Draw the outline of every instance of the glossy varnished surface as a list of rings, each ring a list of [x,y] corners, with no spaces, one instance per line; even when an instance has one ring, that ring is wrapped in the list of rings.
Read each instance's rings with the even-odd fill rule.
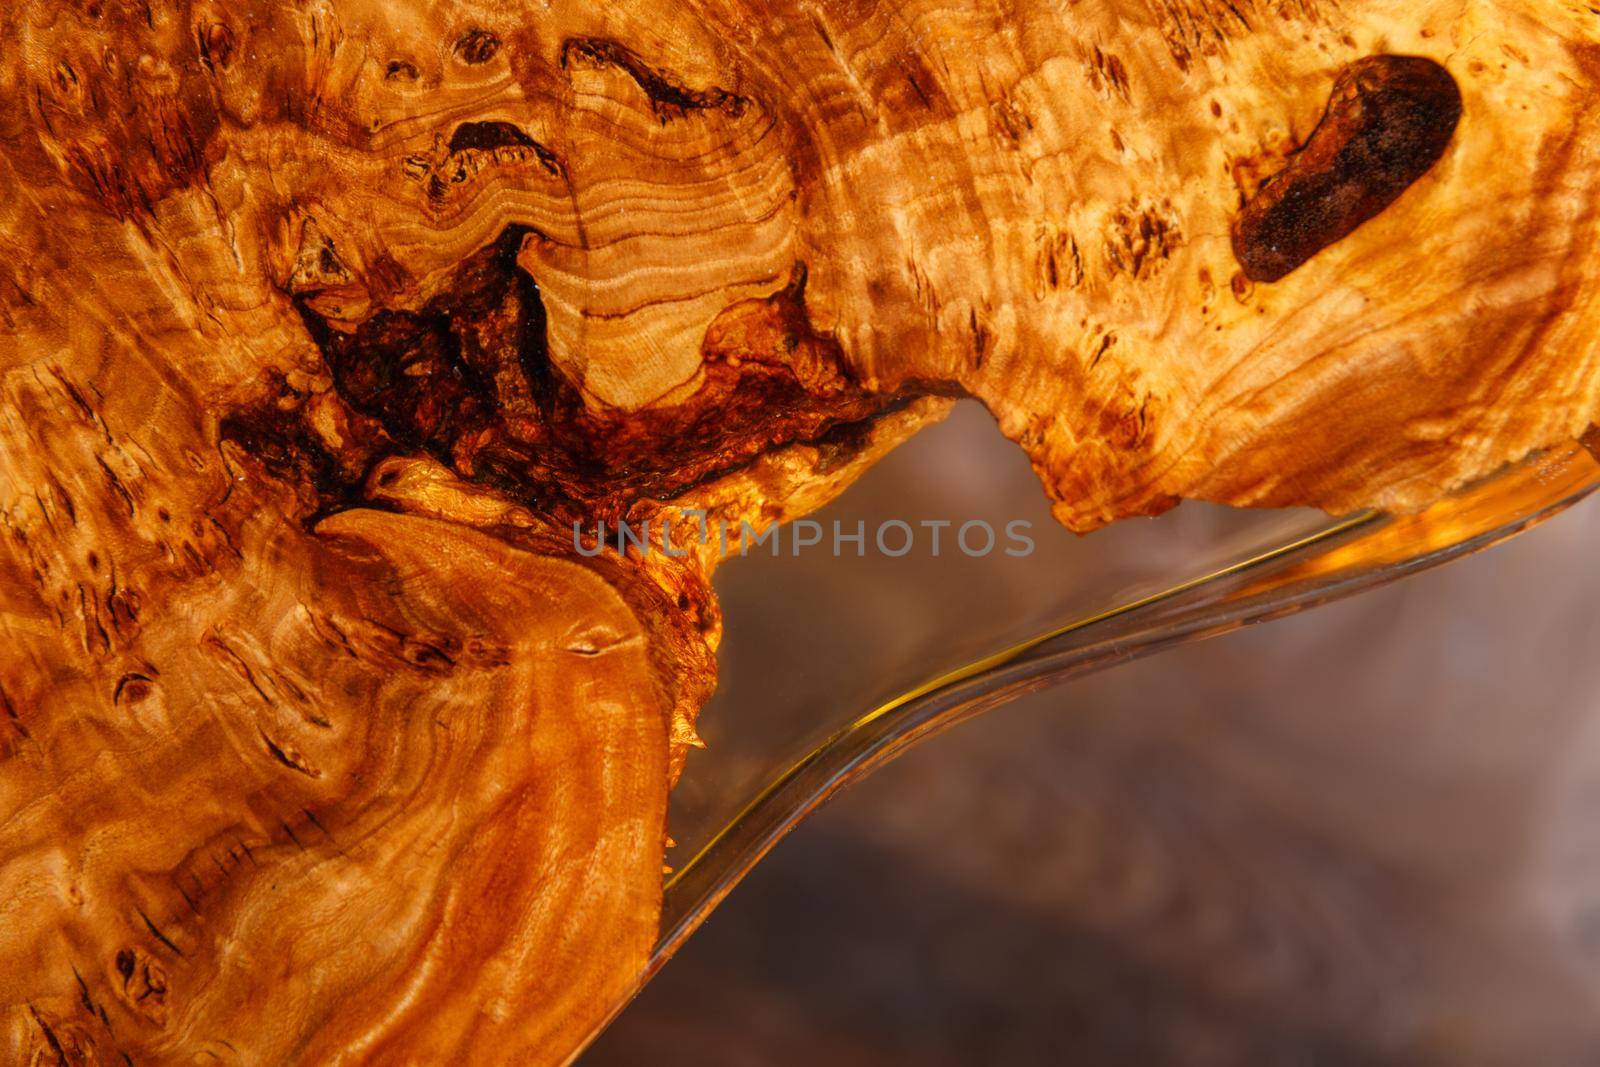
[[[1596,14],[1568,0],[1110,0],[1098,4],[738,0],[511,5],[465,0],[23,0],[0,12],[0,909],[0,1054],[16,1060],[382,1062],[400,1058],[562,1062],[640,976],[657,922],[666,802],[713,684],[722,619],[709,583],[717,554],[588,557],[570,525],[687,516],[770,527],[820,507],[896,444],[971,394],[1032,462],[1059,521],[1078,530],[1167,509],[1183,496],[1239,505],[1411,508],[1582,431],[1600,408]],[[1345,72],[1396,55],[1444,67],[1465,111],[1432,167],[1411,156],[1347,183],[1368,219],[1275,284],[1248,281],[1229,235],[1252,198],[1306,187],[1313,129]],[[1439,126],[1405,102],[1338,127],[1346,146]]]
[[[1445,569],[1320,611],[1122,667],[1025,700],[918,748],[835,799],[766,858],[581,1062],[587,1067],[635,1063],[808,1065],[1080,1065],[1406,1067],[1532,1063],[1579,1067],[1600,1054],[1595,991],[1600,962],[1591,932],[1600,902],[1592,828],[1600,765],[1600,690],[1592,551],[1600,510],[1593,500],[1512,543]],[[1106,567],[1138,566],[1112,540],[1098,549]],[[707,1001],[722,1006],[715,1023],[697,1013]]]

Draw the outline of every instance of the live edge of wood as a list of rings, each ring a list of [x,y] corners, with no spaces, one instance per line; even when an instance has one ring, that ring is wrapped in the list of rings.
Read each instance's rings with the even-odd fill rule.
[[[1103,0],[1097,3],[838,0],[517,5],[399,0],[23,0],[0,15],[0,1059],[8,1063],[563,1063],[633,985],[656,934],[667,799],[716,671],[715,550],[643,559],[575,552],[572,526],[704,512],[760,528],[814,510],[959,395],[979,398],[1030,456],[1062,522],[1080,531],[1195,497],[1238,505],[1416,508],[1512,459],[1580,433],[1599,412],[1600,16],[1566,0]]]

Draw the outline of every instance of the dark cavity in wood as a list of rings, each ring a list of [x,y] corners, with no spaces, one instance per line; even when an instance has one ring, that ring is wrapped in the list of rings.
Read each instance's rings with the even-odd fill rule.
[[[490,61],[498,53],[501,43],[497,35],[482,29],[470,29],[456,43],[453,50],[455,55],[464,63],[471,65],[478,65]]]
[[[534,139],[513,124],[501,121],[465,122],[456,128],[447,147],[452,153],[470,149],[489,150],[501,147],[537,147]]]
[[[1363,59],[1345,68],[1335,83],[1327,112],[1307,143],[1246,207],[1233,230],[1234,255],[1252,282],[1271,283],[1283,278],[1384,211],[1439,161],[1450,143],[1462,115],[1462,99],[1456,81],[1444,67],[1429,58],[1381,55]]]
[[[563,69],[568,69],[575,57],[596,66],[615,66],[625,71],[648,97],[656,117],[664,124],[670,119],[680,118],[690,111],[719,111],[733,118],[741,117],[751,104],[746,98],[718,87],[697,91],[680,84],[666,73],[651,67],[630,49],[614,41],[596,38],[575,38],[564,41],[560,61]]]
[[[544,306],[537,282],[517,265],[518,251],[536,232],[516,225],[462,263],[443,292],[418,309],[381,309],[353,330],[334,329],[303,297],[294,301],[309,335],[321,350],[350,419],[342,450],[321,439],[300,410],[302,399],[281,382],[264,402],[228,414],[221,435],[267,471],[302,491],[312,520],[367,500],[373,491],[367,477],[385,457],[427,454],[462,478],[561,522],[617,520],[641,499],[664,500],[748,466],[766,452],[804,442],[822,449],[865,432],[874,420],[905,405],[916,390],[899,395],[869,395],[842,371],[842,355],[833,339],[812,331],[804,306],[805,270],[798,264],[789,285],[764,300],[745,300],[726,310],[702,343],[702,384],[682,402],[630,412],[592,406],[550,359]],[[832,371],[820,381],[802,381],[791,364],[801,347]]]

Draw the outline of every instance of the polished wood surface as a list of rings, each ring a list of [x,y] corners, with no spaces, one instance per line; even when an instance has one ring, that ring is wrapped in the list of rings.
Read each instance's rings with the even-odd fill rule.
[[[0,737],[0,1056],[19,1062],[563,1062],[633,984],[654,935],[667,799],[714,681],[721,617],[709,584],[716,552],[590,559],[572,542],[572,524],[708,515],[765,528],[815,509],[961,394],[980,398],[1033,462],[1063,524],[1083,530],[1195,497],[1246,505],[1420,506],[1464,480],[1580,432],[1600,409],[1597,215],[1600,31],[1591,9],[1562,0],[1114,0],[1093,4],[746,0],[508,5],[461,0],[21,0],[0,14]]]

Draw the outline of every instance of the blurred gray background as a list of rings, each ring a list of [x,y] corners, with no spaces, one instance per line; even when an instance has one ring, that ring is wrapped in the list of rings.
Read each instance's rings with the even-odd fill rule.
[[[925,744],[832,801],[767,857],[584,1058],[581,1065],[1346,1065],[1600,1065],[1600,575],[1592,564],[1600,533],[1600,502],[1592,501],[1495,551],[1344,603],[1129,665],[1021,701]],[[730,671],[705,723],[711,751],[695,755],[683,797],[739,774],[740,740],[730,732],[721,779],[715,715],[732,731],[756,684],[775,685],[767,663],[793,617],[727,587]],[[1104,575],[1144,532],[1069,540],[1086,574]],[[970,417],[906,462],[940,463],[939,448],[967,450],[985,431]],[[1231,520],[1200,509],[1175,530],[1180,539]],[[778,633],[765,652],[740,648],[737,628],[759,635],[763,620]],[[751,588],[777,580],[747,564]]]

